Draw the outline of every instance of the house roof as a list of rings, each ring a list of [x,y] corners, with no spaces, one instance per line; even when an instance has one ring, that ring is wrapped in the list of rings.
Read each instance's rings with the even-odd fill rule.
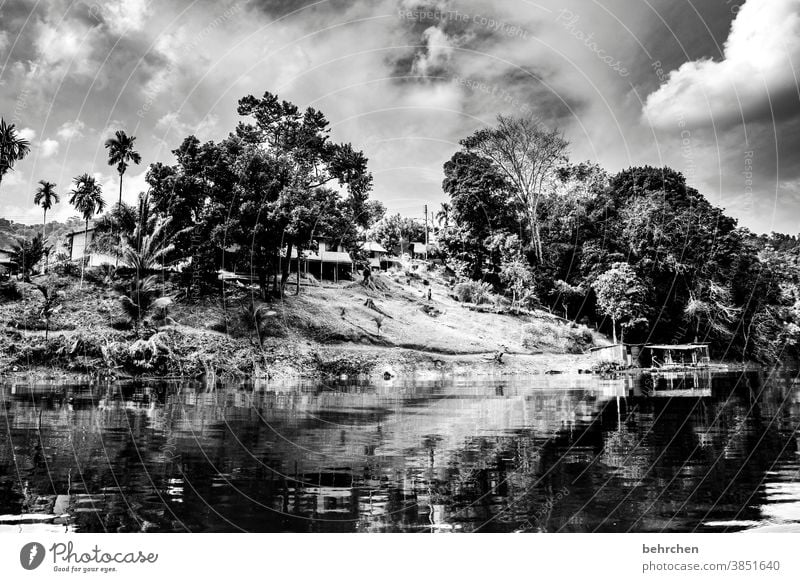
[[[388,252],[380,243],[373,241],[368,241],[361,244],[362,249],[369,252],[382,252],[386,253]]]
[[[706,347],[710,345],[707,343],[695,343],[693,344],[676,344],[672,345],[668,344],[654,344],[643,346],[651,349],[661,350],[665,350],[688,351]]]
[[[352,264],[352,260],[348,252],[323,251],[319,254],[312,252],[314,251],[305,250],[302,254],[303,258],[310,261],[320,261],[324,263],[343,263]],[[297,252],[296,248],[293,248],[291,256],[292,260],[297,258]]]
[[[322,262],[345,263],[351,264],[352,260],[348,252],[340,252],[326,251],[321,253],[321,258]]]
[[[87,229],[81,228],[77,228],[65,234],[66,237],[71,237],[77,234],[82,234],[86,231],[87,232],[93,231],[95,229],[95,225],[94,221],[90,221]]]

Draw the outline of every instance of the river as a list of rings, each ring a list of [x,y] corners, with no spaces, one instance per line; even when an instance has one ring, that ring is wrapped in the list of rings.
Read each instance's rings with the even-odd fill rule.
[[[8,384],[0,386],[0,531],[159,532],[243,531],[254,532],[607,532],[675,531],[722,532],[800,523],[799,386],[792,377],[764,372],[705,373],[693,376],[604,378],[588,375],[544,375],[498,379],[445,379],[438,381],[388,381],[375,384],[218,384],[159,382],[82,385]]]

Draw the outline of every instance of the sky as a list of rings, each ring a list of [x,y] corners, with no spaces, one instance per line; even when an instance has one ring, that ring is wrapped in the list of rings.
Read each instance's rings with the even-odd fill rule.
[[[392,0],[195,0],[0,0],[0,114],[32,142],[33,150],[0,185],[0,216],[27,223],[40,221],[41,211],[31,203],[38,181],[46,178],[66,194],[73,177],[85,172],[96,174],[109,204],[116,200],[119,184],[114,168],[107,164],[103,142],[119,128],[135,136],[144,163],[130,167],[124,179],[124,199],[132,203],[144,188],[147,166],[156,161],[175,163],[171,151],[190,133],[203,140],[223,140],[239,121],[235,105],[240,97],[269,91],[300,106],[320,108],[331,122],[332,138],[364,150],[375,178],[373,195],[391,211],[421,218],[425,203],[433,213],[444,200],[442,165],[459,148],[458,141],[493,122],[498,114],[534,116],[548,127],[561,129],[570,143],[570,160],[597,162],[612,173],[634,165],[669,166],[683,172],[691,185],[754,232],[800,232],[800,0]],[[47,215],[62,220],[74,215],[65,198]]]

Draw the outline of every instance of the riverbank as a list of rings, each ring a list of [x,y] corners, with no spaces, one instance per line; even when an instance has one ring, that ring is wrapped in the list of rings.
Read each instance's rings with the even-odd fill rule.
[[[254,290],[230,282],[197,302],[175,301],[164,318],[147,320],[138,332],[132,329],[120,306],[119,291],[97,276],[89,276],[81,288],[74,276],[49,275],[5,289],[0,300],[0,364],[3,376],[29,376],[47,378],[209,377],[232,378],[342,378],[455,374],[494,375],[579,372],[590,368],[589,347],[606,344],[608,339],[594,331],[542,311],[515,313],[502,305],[474,305],[462,303],[452,297],[446,282],[432,274],[395,273],[378,275],[369,289],[359,283],[323,284],[306,279],[298,296],[292,287],[282,301],[261,302]],[[42,313],[44,298],[37,284],[58,293],[57,306],[46,335]],[[165,281],[164,294],[177,294],[177,290]]]

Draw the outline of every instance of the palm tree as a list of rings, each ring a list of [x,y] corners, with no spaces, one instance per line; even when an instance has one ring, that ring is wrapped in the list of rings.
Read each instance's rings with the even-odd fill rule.
[[[120,205],[122,201],[122,179],[130,161],[138,165],[141,161],[141,156],[134,148],[134,144],[136,137],[127,135],[124,131],[118,130],[113,138],[109,138],[105,143],[105,148],[108,149],[108,165],[116,165],[120,178],[119,201]]]
[[[12,170],[16,162],[22,160],[30,151],[30,142],[20,137],[16,129],[14,124],[7,125],[5,120],[0,117],[0,184],[5,175]]]
[[[53,205],[59,203],[60,200],[58,195],[55,190],[56,184],[44,180],[40,180],[39,185],[34,198],[34,203],[42,207],[43,209],[43,225],[42,236],[44,240],[46,237],[46,212],[51,209]],[[47,269],[47,256],[45,256],[45,273]]]
[[[140,199],[137,225],[122,251],[123,260],[126,265],[134,269],[134,277],[129,294],[120,297],[123,308],[134,323],[137,334],[142,319],[151,309],[166,309],[171,303],[171,298],[159,295],[156,276],[146,274],[164,260],[165,256],[174,250],[174,244],[168,242],[167,231],[171,218],[159,218],[153,221],[148,218],[149,205],[146,196]]]
[[[102,191],[101,187],[91,175],[85,173],[73,179],[74,186],[71,197],[69,202],[79,211],[85,220],[84,243],[84,256],[81,261],[81,281],[80,286],[81,290],[84,276],[84,267],[86,252],[88,245],[88,224],[90,219],[95,215],[103,211],[105,207],[105,202],[102,196]]]
[[[59,312],[63,306],[58,303],[60,297],[59,293],[43,285],[38,284],[35,286],[39,289],[43,296],[44,302],[40,314],[41,319],[45,322],[46,326],[45,333],[45,341],[48,340],[50,324],[51,322],[52,316]]]

